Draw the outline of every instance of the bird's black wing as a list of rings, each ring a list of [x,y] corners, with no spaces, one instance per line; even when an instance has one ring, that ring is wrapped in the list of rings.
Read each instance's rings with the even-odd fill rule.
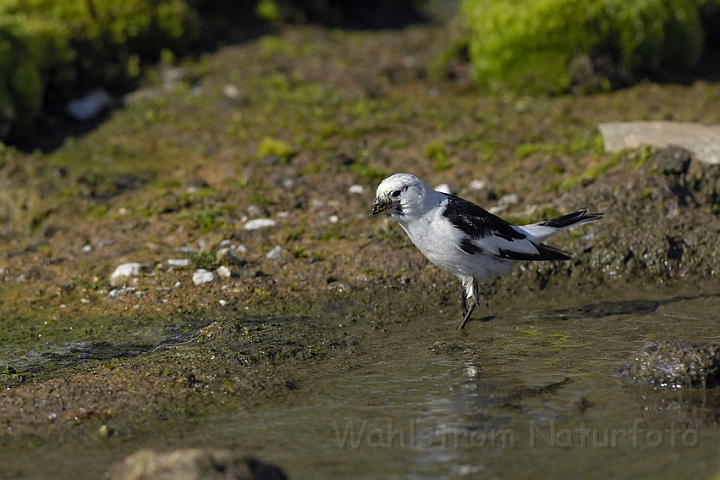
[[[570,258],[568,253],[554,247],[535,243],[529,240],[525,234],[514,228],[511,224],[487,211],[473,203],[453,195],[447,195],[447,201],[443,214],[452,224],[466,235],[460,242],[459,248],[468,255],[486,253],[500,258],[516,260],[566,260]]]
[[[490,235],[496,236],[504,239],[510,242],[525,239],[527,236],[514,229],[512,225],[475,204],[459,197],[452,195],[447,195],[447,203],[443,215],[457,228],[462,231],[469,237],[475,239],[480,239]]]

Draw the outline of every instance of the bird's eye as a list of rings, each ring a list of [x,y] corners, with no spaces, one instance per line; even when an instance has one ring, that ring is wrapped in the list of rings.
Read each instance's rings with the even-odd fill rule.
[[[396,190],[391,193],[392,198],[393,197],[396,198],[400,196],[401,192],[401,190]]]

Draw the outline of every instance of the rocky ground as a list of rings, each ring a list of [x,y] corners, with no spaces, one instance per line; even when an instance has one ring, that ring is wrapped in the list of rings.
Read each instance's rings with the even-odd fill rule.
[[[582,207],[605,213],[604,220],[554,237],[551,243],[576,254],[571,262],[528,264],[484,289],[489,305],[528,291],[617,288],[648,284],[716,282],[720,170],[671,151],[649,149],[606,154],[597,126],[600,122],[624,120],[670,120],[716,123],[720,109],[720,85],[700,81],[688,86],[644,83],[625,90],[595,95],[536,98],[485,95],[472,89],[464,65],[452,65],[453,80],[435,80],[432,63],[448,36],[441,26],[415,26],[402,31],[346,32],[298,26],[179,65],[164,65],[97,129],[49,154],[25,154],[0,145],[0,266],[3,271],[0,330],[0,423],[3,437],[68,435],[81,424],[107,435],[145,432],[147,416],[191,411],[196,415],[224,405],[245,405],[293,394],[305,364],[321,362],[337,367],[352,364],[363,351],[362,332],[396,321],[412,326],[412,313],[444,310],[441,327],[452,329],[459,320],[456,281],[428,264],[396,226],[369,214],[375,187],[388,173],[412,172],[434,185],[442,185],[514,222],[538,221]],[[327,311],[347,321],[329,325],[321,320]],[[139,263],[125,275],[113,275],[118,265]],[[392,292],[410,292],[412,299],[399,301]]]

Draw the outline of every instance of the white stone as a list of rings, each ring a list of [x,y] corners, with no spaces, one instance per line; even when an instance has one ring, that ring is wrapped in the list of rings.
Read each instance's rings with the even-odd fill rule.
[[[283,250],[281,246],[277,245],[271,250],[266,254],[266,258],[276,260],[278,260],[282,258],[282,252]]]
[[[500,206],[501,205],[508,206],[515,205],[519,203],[519,198],[517,194],[513,193],[511,194],[507,194],[502,196],[498,202]]]
[[[339,220],[338,216],[336,215],[331,215],[328,219],[330,223],[337,223]]]
[[[244,226],[244,230],[254,230],[268,227],[272,227],[276,225],[276,221],[272,219],[266,218],[262,218],[258,219],[254,219],[247,222]]]
[[[81,248],[81,252],[86,253],[88,253],[92,251],[92,246],[88,245],[86,245]]]
[[[113,272],[110,277],[110,281],[111,285],[116,286],[121,284],[125,282],[128,278],[133,277],[139,276],[142,268],[142,265],[139,263],[128,263],[117,266]]]
[[[213,273],[203,268],[197,270],[193,273],[192,280],[195,285],[199,285],[204,283],[211,282],[214,278]]]
[[[605,151],[613,153],[626,149],[633,149],[643,145],[649,145],[661,148],[665,148],[671,145],[677,146],[692,152],[694,158],[703,163],[710,164],[720,164],[720,125],[706,125],[689,122],[675,122],[664,121],[660,122],[628,122],[600,123],[598,127],[603,138]]]
[[[229,303],[226,300],[222,299],[220,299],[219,302],[220,305],[224,307],[225,306]]]
[[[225,266],[221,266],[217,268],[216,272],[220,278],[230,278],[232,274],[231,270],[227,267]]]
[[[469,187],[470,189],[475,190],[481,191],[487,189],[490,185],[487,181],[475,179],[470,182]]]
[[[232,99],[236,99],[239,95],[239,91],[237,87],[233,85],[227,84],[223,86],[223,94],[227,97]]]
[[[360,194],[364,193],[364,189],[363,186],[357,184],[353,184],[355,185],[350,186],[348,190],[349,193],[354,194]]]
[[[498,205],[492,207],[488,209],[488,212],[494,215],[498,215],[499,214],[507,209],[507,205]]]
[[[191,260],[187,259],[170,259],[166,261],[170,266],[181,267],[185,267],[189,266]]]

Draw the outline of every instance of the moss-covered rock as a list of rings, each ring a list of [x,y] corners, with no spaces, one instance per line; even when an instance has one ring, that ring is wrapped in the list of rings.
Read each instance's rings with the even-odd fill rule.
[[[609,56],[632,77],[656,74],[666,70],[674,71],[694,65],[701,52],[703,37],[696,4],[690,0],[645,0],[629,3],[618,0],[514,0],[511,5],[501,0],[465,0],[461,12],[468,26],[470,58],[475,78],[480,85],[492,89],[502,86],[526,93],[548,92],[552,93],[566,91],[574,81],[568,68],[573,58],[579,55]]]
[[[645,384],[659,387],[682,388],[711,388],[717,386],[720,381],[720,350],[717,345],[704,342],[682,342],[675,340],[647,342],[638,352],[634,353],[618,371],[619,375],[639,384]]]

